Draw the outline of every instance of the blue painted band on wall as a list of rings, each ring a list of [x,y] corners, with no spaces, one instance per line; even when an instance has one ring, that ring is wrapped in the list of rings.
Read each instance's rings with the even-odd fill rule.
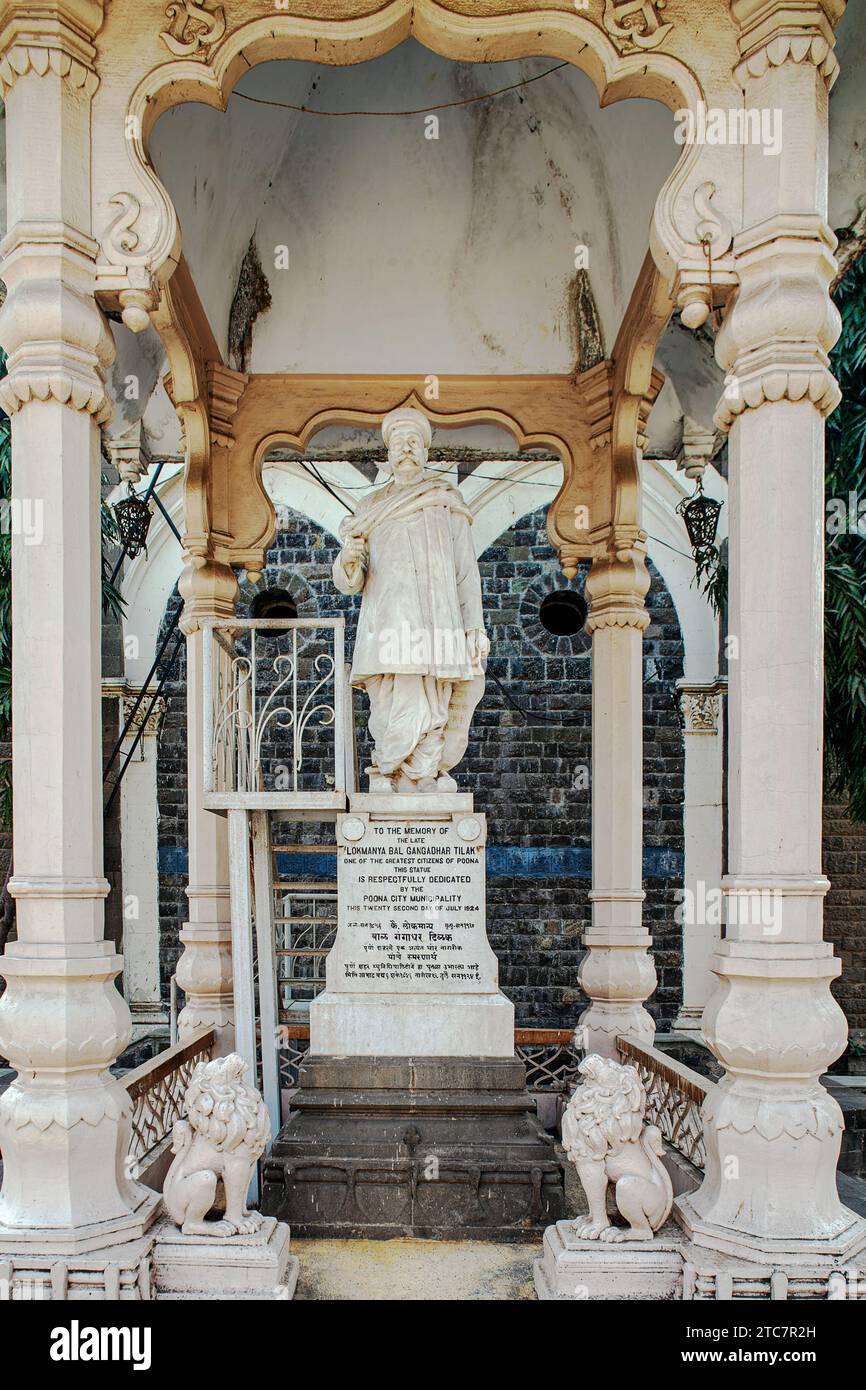
[[[574,879],[589,882],[591,878],[591,850],[586,847],[547,847],[489,846],[486,855],[487,875],[492,878],[505,877],[529,879]],[[302,879],[336,879],[336,854],[303,854],[281,855],[276,856],[279,874]],[[643,852],[643,877],[682,882],[685,858],[681,851],[647,847]],[[161,874],[186,876],[188,872],[188,854],[185,847],[162,847],[159,852],[159,870]]]

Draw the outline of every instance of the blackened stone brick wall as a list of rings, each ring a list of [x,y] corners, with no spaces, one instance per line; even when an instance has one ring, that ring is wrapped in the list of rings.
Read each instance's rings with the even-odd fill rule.
[[[584,1000],[577,982],[582,932],[589,919],[591,819],[589,786],[591,697],[589,637],[553,638],[538,621],[539,604],[548,593],[567,587],[547,537],[544,507],[519,521],[480,557],[487,627],[492,643],[486,694],[475,715],[470,745],[458,778],[488,817],[488,932],[501,964],[500,983],[515,1005],[519,1026],[571,1027]],[[675,889],[682,880],[683,832],[683,742],[675,699],[675,681],[682,673],[682,641],[675,610],[659,574],[650,566],[652,581],[647,603],[652,618],[644,641],[645,914],[654,936],[659,988],[648,1005],[662,1027],[671,1025],[681,1000],[680,930],[674,921]],[[166,687],[167,707],[159,745],[161,967],[165,989],[178,957],[178,930],[186,915],[186,805],[185,680],[182,667]],[[329,577],[338,542],[307,519],[281,508],[279,533],[258,586],[243,585],[239,610],[245,616],[257,591],[284,588],[295,598],[299,616],[346,614],[349,653],[360,600],[336,593]],[[360,767],[366,767],[366,699],[356,694]],[[296,837],[310,843],[332,841],[331,827],[298,826]],[[585,568],[570,587],[583,589]],[[179,600],[175,593],[167,611],[167,620]]]
[[[181,951],[179,933],[188,916],[185,890],[188,882],[186,700],[186,645],[182,641],[164,687],[165,709],[158,738],[157,787],[159,824],[158,835],[160,942],[159,961],[161,992],[167,1006],[171,980]],[[159,646],[169,623],[173,621],[183,604],[176,587],[168,603],[157,640]],[[171,638],[166,651],[172,652],[175,644]],[[163,673],[163,668],[156,675],[157,682]]]
[[[852,821],[845,804],[837,801],[827,801],[824,807],[823,830],[823,850],[824,870],[832,885],[825,901],[825,935],[833,944],[842,962],[842,975],[832,985],[833,992],[846,1014],[851,1032],[858,1046],[866,1046],[866,825]]]

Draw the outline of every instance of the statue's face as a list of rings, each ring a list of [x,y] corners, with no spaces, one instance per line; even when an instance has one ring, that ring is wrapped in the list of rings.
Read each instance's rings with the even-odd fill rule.
[[[396,425],[390,436],[388,450],[389,459],[394,477],[400,482],[405,483],[415,481],[423,472],[426,459],[426,448],[421,434],[414,425],[408,423],[404,426]]]

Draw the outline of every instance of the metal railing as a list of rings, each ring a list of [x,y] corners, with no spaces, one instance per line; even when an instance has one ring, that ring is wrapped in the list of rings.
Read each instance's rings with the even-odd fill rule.
[[[170,1047],[124,1076],[123,1081],[132,1102],[132,1130],[129,1157],[143,1169],[171,1133],[175,1121],[182,1117],[184,1096],[197,1063],[209,1058],[215,1041],[215,1031],[210,1028],[200,1030],[187,1041]]]
[[[525,1065],[527,1090],[533,1094],[556,1094],[570,1096],[580,1079],[577,1070],[581,1054],[573,1045],[573,1030],[515,1029],[515,1053]],[[280,1016],[279,1039],[279,1057],[280,1083],[283,1088],[292,1089],[298,1085],[299,1071],[309,1050],[310,1025],[293,1019],[285,1010]]]
[[[636,1066],[647,1095],[646,1121],[658,1126],[665,1141],[702,1172],[706,1162],[701,1106],[714,1083],[654,1047],[648,1047],[626,1037],[617,1037],[617,1047],[622,1061]]]
[[[516,1029],[515,1034],[515,1053],[524,1064],[526,1071],[526,1088],[531,1093],[552,1093],[570,1097],[580,1080],[578,1069],[582,1053],[574,1044],[574,1030]]]
[[[126,716],[119,736],[103,770],[103,784],[108,793],[104,806],[104,816],[108,816],[121,785],[125,773],[143,736],[149,720],[158,706],[164,687],[172,674],[185,639],[184,634],[179,625],[183,607],[179,607],[168,626],[140,690]],[[121,753],[125,741],[134,728],[135,732],[131,745],[127,748],[116,777],[110,778],[109,772]],[[165,657],[156,687],[151,687],[151,681],[157,673]],[[170,640],[174,638],[171,650],[165,656]]]
[[[347,785],[351,784],[350,694],[344,657],[344,619],[239,619],[232,618],[204,623],[204,804],[212,809],[344,809]]]

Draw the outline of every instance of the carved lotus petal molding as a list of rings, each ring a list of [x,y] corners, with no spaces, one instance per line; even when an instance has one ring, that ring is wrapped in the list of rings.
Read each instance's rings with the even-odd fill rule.
[[[35,1095],[33,1091],[23,1091],[13,1086],[5,1094],[0,1112],[4,1120],[17,1130],[31,1125],[42,1133],[54,1125],[67,1131],[82,1123],[97,1127],[106,1117],[116,1122],[122,1120],[131,1109],[127,1093],[120,1083],[115,1083],[46,1097]]]
[[[839,71],[839,65],[831,46],[822,35],[780,35],[739,63],[735,69],[735,75],[740,85],[744,86],[747,78],[761,78],[771,66],[778,67],[790,60],[797,64],[807,61],[812,62],[830,86],[835,80]]]
[[[17,45],[10,50],[0,62],[0,95],[5,97],[18,78],[32,72],[44,77],[50,72],[67,80],[74,89],[84,89],[87,95],[92,97],[99,86],[99,78],[95,72],[61,48]]]

